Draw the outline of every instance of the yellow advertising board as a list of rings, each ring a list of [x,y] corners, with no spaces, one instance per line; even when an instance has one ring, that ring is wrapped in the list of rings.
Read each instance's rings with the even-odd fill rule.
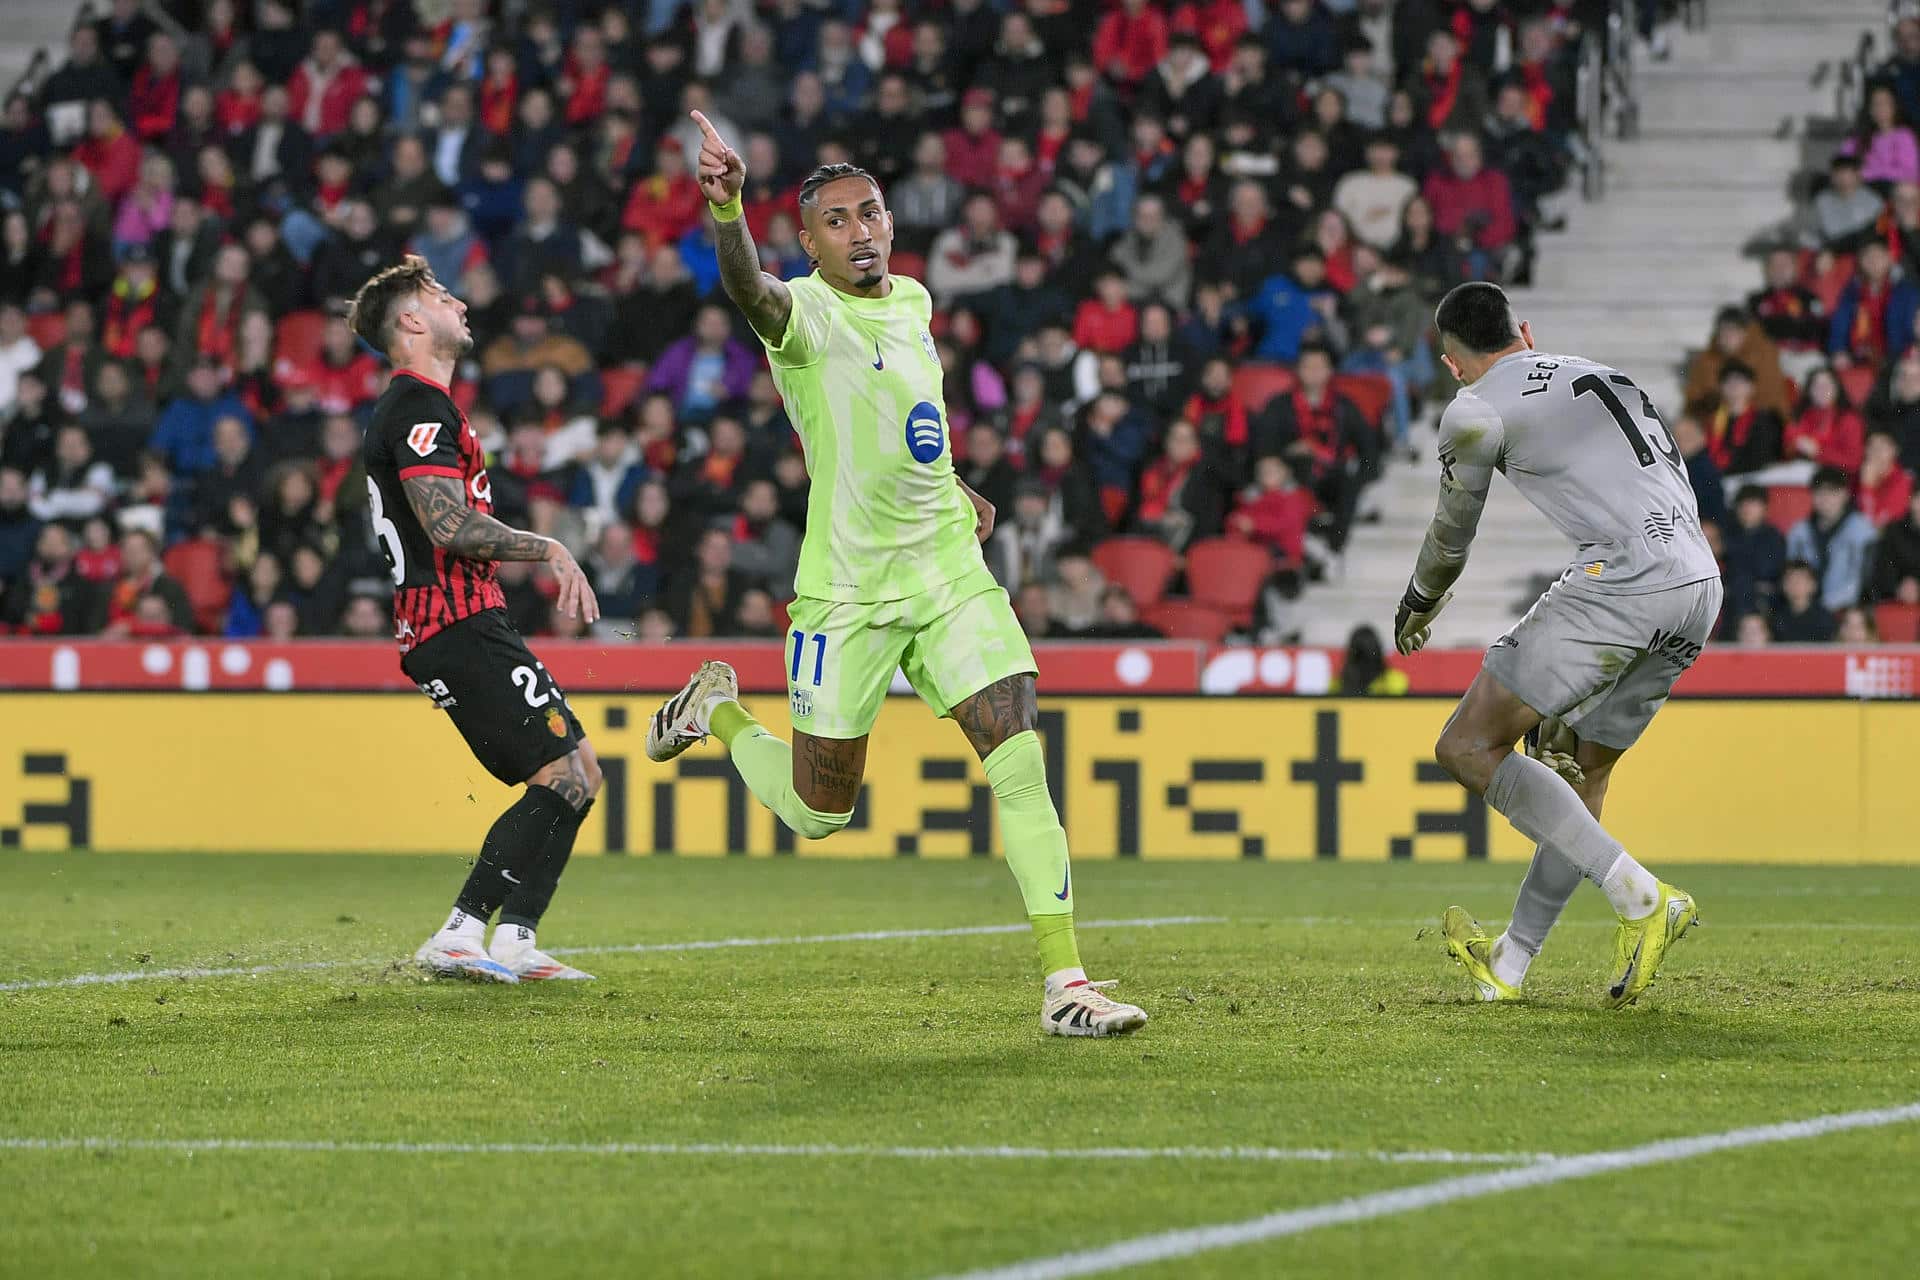
[[[473,850],[511,793],[479,769],[446,719],[416,694],[105,694],[67,693],[0,696],[0,850],[415,852]],[[1451,703],[1425,699],[1092,697],[1043,700],[1042,724],[1051,781],[1076,857],[1525,859],[1528,842],[1437,770],[1430,750]],[[1697,700],[1673,702],[1616,772],[1606,821],[1627,846],[1661,862],[1920,862],[1920,794],[1911,763],[1920,744],[1920,704],[1882,702]],[[748,792],[714,742],[660,767],[644,757],[645,725],[656,695],[575,695],[573,704],[603,760],[607,782],[579,843],[580,853],[987,857],[998,841],[991,790],[959,731],[910,698],[890,699],[876,728],[862,800],[851,828],[824,842],[796,841]],[[786,726],[784,700],[764,697],[748,703],[777,732]]]

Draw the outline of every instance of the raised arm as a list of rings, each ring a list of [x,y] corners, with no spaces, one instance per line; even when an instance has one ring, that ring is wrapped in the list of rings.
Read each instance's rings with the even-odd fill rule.
[[[697,164],[697,180],[714,219],[717,256],[721,280],[727,295],[740,307],[757,333],[771,343],[778,343],[786,332],[792,299],[784,283],[761,270],[757,250],[745,222],[739,200],[746,173],[744,161],[736,151],[727,145],[701,111],[690,112],[704,138]]]
[[[435,546],[468,560],[545,562],[549,564],[559,584],[558,605],[569,617],[582,612],[589,624],[599,619],[597,600],[585,574],[566,547],[558,540],[511,527],[468,504],[462,481],[451,476],[415,475],[401,481],[410,506],[420,525]]]

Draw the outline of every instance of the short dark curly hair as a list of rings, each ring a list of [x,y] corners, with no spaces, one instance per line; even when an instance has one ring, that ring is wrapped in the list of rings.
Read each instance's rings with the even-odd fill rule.
[[[394,324],[400,309],[397,305],[425,288],[432,287],[436,282],[430,266],[424,258],[409,254],[398,264],[384,269],[365,282],[356,293],[349,306],[346,319],[353,332],[377,351],[390,354]]]
[[[832,182],[845,178],[862,178],[871,183],[876,191],[880,192],[880,184],[872,173],[859,166],[848,163],[835,163],[818,166],[803,182],[798,193],[798,205],[802,210],[815,207],[820,189]]]

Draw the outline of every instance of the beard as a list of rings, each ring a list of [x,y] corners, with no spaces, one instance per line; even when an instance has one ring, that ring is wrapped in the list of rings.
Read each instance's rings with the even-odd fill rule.
[[[469,329],[463,329],[456,322],[449,324],[444,332],[436,334],[435,353],[440,358],[454,360],[468,353],[474,347],[474,340]]]

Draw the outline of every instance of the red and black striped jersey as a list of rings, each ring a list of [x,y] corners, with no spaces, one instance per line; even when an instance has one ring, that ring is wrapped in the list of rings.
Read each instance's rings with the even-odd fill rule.
[[[445,387],[408,370],[397,371],[374,407],[364,446],[372,525],[388,561],[395,586],[394,613],[396,636],[403,652],[446,627],[486,609],[505,607],[494,563],[463,558],[436,547],[415,516],[401,482],[413,476],[439,476],[460,481],[469,507],[490,515],[492,492],[478,438]]]

